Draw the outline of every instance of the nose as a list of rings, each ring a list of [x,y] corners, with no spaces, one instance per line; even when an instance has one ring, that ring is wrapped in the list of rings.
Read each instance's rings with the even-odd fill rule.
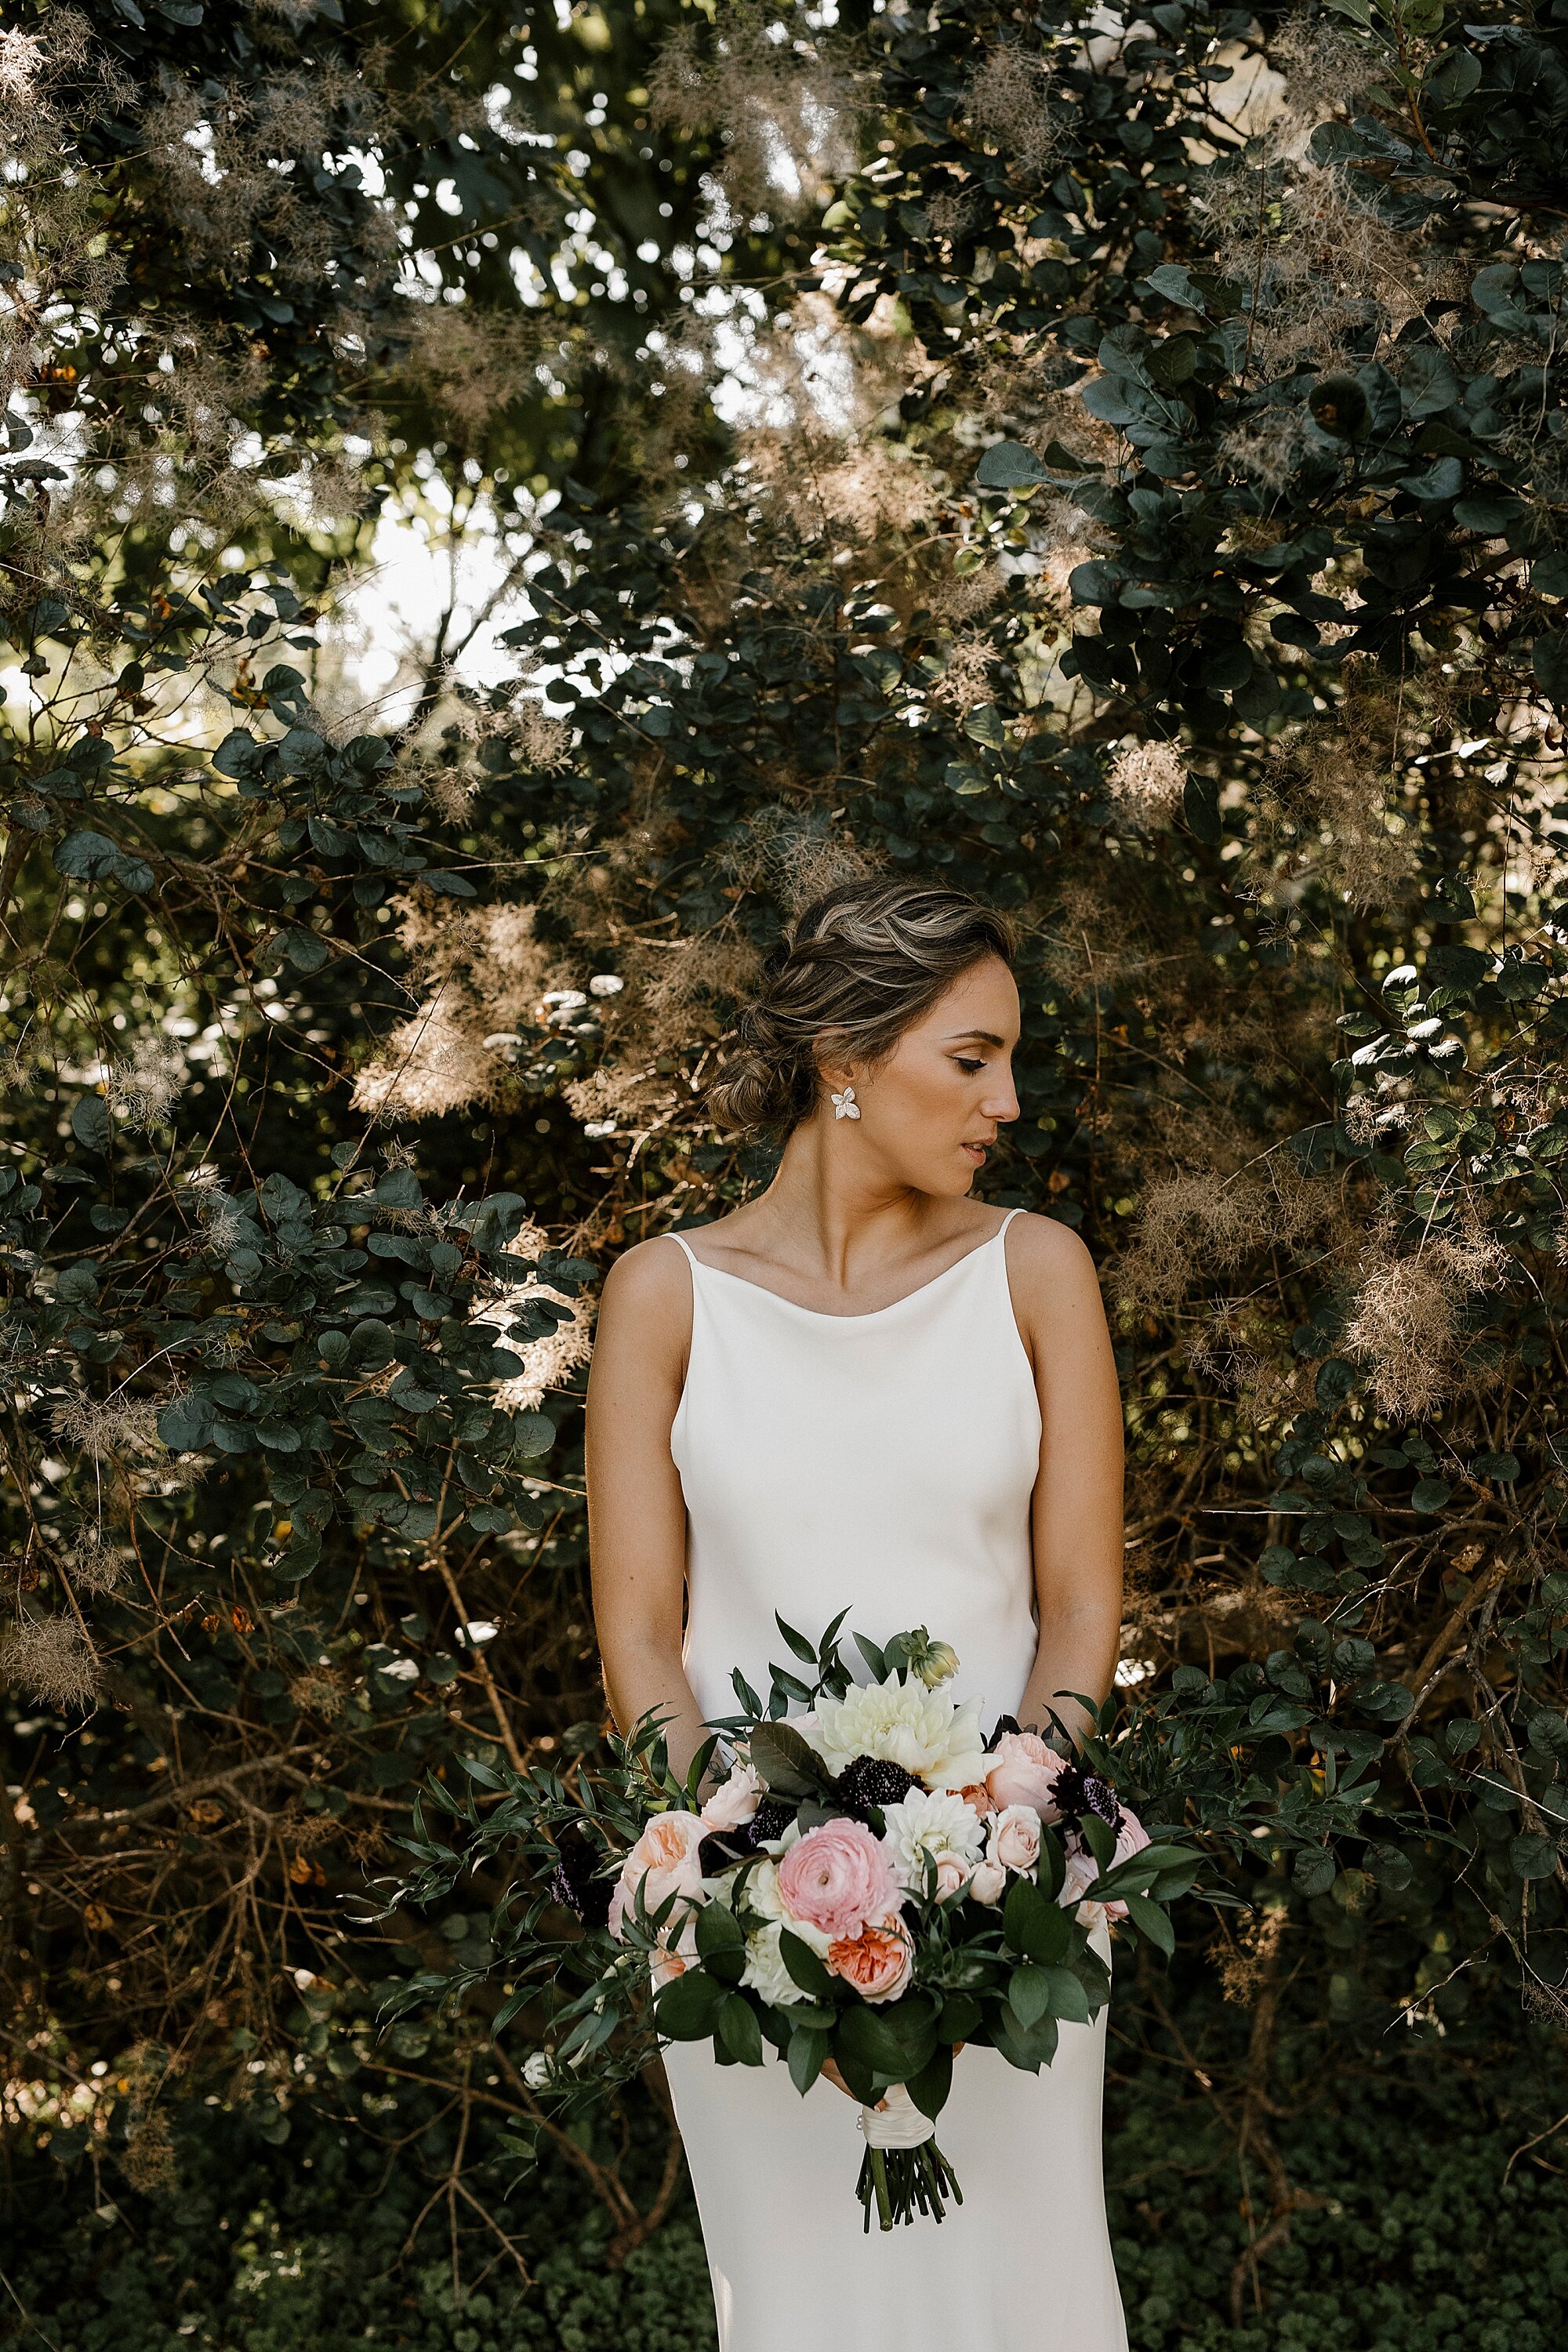
[[[1009,1068],[998,1074],[998,1083],[994,1090],[985,1098],[981,1107],[983,1116],[992,1118],[999,1125],[1010,1123],[1020,1116],[1020,1108],[1013,1084],[1011,1072]]]

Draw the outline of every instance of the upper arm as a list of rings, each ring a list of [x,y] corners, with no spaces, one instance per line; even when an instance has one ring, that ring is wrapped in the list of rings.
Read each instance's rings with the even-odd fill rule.
[[[1056,1220],[1030,1215],[1016,1219],[1008,1235],[1009,1278],[1016,1309],[1032,1363],[1042,1423],[1040,1465],[1032,1511],[1036,1574],[1041,1601],[1056,1609],[1095,1590],[1120,1589],[1122,1554],[1123,1412],[1114,1353],[1093,1258],[1079,1234]]]
[[[617,1261],[605,1282],[587,1390],[585,1457],[595,1606],[602,1643],[624,1631],[636,1638],[680,1637],[686,1529],[684,1498],[670,1449],[670,1432],[681,1391],[692,1328],[691,1277],[680,1249],[662,1238],[638,1244]]]

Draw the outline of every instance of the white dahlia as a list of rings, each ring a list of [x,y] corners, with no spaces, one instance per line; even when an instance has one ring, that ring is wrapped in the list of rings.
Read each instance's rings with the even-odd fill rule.
[[[813,1713],[795,1723],[836,1776],[859,1755],[895,1762],[933,1789],[958,1789],[983,1780],[986,1766],[978,1697],[957,1704],[942,1690],[931,1690],[912,1673],[868,1685],[852,1685],[843,1698],[819,1697]]]
[[[746,1957],[742,1981],[744,1986],[755,1990],[763,2000],[775,2007],[801,2002],[808,1998],[789,1974],[780,1952],[781,1927],[771,1924],[751,1934],[746,1940]]]
[[[939,1894],[947,1894],[969,1879],[984,1849],[985,1828],[971,1805],[954,1792],[915,1790],[896,1803],[883,1808],[886,1843],[901,1884],[918,1895],[925,1891],[927,1859],[937,1864]]]

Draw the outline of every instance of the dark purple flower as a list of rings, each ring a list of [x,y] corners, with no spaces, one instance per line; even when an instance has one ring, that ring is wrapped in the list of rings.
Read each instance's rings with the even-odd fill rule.
[[[1052,1791],[1053,1801],[1063,1820],[1076,1825],[1091,1813],[1105,1822],[1114,1835],[1120,1831],[1123,1815],[1111,1784],[1075,1764],[1069,1764],[1057,1776]]]
[[[602,1927],[606,1923],[614,1883],[597,1874],[603,1856],[582,1832],[570,1826],[558,1834],[557,1846],[558,1859],[547,1883],[551,1897],[590,1927]]]
[[[915,1776],[893,1761],[863,1755],[856,1757],[840,1773],[834,1783],[834,1796],[847,1812],[858,1815],[896,1803],[919,1784]]]

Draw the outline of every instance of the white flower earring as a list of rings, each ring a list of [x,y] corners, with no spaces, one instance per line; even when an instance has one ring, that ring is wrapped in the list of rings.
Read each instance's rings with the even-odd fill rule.
[[[847,1085],[841,1092],[832,1092],[831,1097],[836,1119],[846,1118],[858,1119],[861,1115],[860,1109],[855,1099],[855,1091],[852,1085]]]

